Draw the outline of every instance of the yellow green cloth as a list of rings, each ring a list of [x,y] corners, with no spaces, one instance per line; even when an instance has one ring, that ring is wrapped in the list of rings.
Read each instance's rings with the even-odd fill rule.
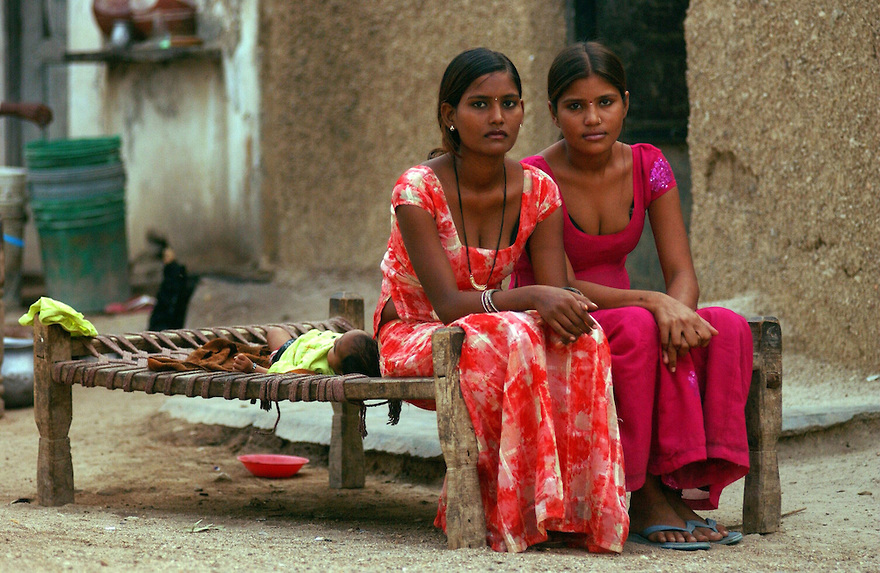
[[[298,369],[309,370],[319,374],[331,375],[336,373],[330,368],[327,358],[328,353],[337,339],[341,337],[342,333],[313,329],[296,338],[284,351],[280,358],[269,368],[268,373],[283,373]]]
[[[42,324],[57,324],[75,336],[97,336],[98,332],[91,322],[84,318],[83,314],[64,303],[48,297],[41,297],[38,301],[34,302],[26,313],[19,318],[19,324],[25,326],[32,325],[37,316]]]

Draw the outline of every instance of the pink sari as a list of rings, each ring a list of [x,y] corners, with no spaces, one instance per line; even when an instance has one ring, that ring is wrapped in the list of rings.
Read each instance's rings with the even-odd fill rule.
[[[752,339],[746,320],[732,311],[716,307],[699,309],[698,313],[719,331],[707,347],[691,350],[687,356],[679,358],[676,372],[671,374],[662,362],[658,328],[652,314],[643,308],[624,307],[597,311],[593,315],[605,331],[611,348],[613,384],[625,461],[627,491],[638,490],[644,485],[647,473],[660,476],[664,483],[676,489],[701,490],[697,495],[690,492],[686,501],[695,509],[716,509],[722,489],[748,473],[749,459],[744,410],[752,373]],[[619,233],[597,236],[586,234],[575,225],[563,203],[565,249],[578,279],[618,288],[631,287],[625,265],[626,256],[639,243],[649,203],[676,185],[671,169],[658,149],[649,145],[633,144],[633,211],[629,225]],[[534,281],[528,256],[524,256],[517,262],[512,285],[521,286]],[[551,168],[541,156],[526,158],[523,163],[536,166],[552,176]]]

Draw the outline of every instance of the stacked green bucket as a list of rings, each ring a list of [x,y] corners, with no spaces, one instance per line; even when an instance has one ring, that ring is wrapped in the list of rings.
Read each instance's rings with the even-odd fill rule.
[[[120,153],[120,137],[108,137],[29,142],[25,149],[30,204],[39,238],[47,295],[83,312],[101,311],[108,303],[126,301],[130,296],[125,210],[125,172]]]

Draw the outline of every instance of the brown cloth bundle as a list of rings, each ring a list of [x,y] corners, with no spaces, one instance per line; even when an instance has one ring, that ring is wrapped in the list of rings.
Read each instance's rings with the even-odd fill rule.
[[[154,371],[191,371],[195,370],[216,371],[236,371],[233,366],[233,359],[236,354],[243,354],[256,364],[267,368],[271,365],[269,348],[265,345],[259,346],[243,344],[223,338],[216,338],[195,349],[185,360],[181,360],[165,356],[157,356],[149,357],[147,361],[147,368]]]

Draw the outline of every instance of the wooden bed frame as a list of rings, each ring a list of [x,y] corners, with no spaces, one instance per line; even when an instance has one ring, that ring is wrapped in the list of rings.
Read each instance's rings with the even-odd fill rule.
[[[271,375],[218,372],[152,372],[145,367],[147,354],[184,357],[199,345],[220,336],[252,344],[265,344],[266,326],[212,328],[141,333],[91,338],[73,338],[58,325],[43,325],[37,320],[34,325],[35,417],[40,434],[37,473],[37,502],[44,506],[57,506],[74,502],[73,469],[68,431],[72,420],[72,384],[165,394],[248,400],[318,400],[334,402],[329,465],[330,488],[359,488],[364,486],[364,455],[359,423],[363,401],[378,399],[436,399],[438,432],[446,467],[448,548],[479,547],[486,545],[486,532],[476,466],[478,444],[460,391],[457,365],[465,333],[459,328],[442,328],[432,338],[434,378],[368,378],[364,376]],[[746,477],[743,507],[743,533],[767,533],[777,531],[781,515],[781,496],[776,447],[781,427],[781,329],[775,317],[760,317],[749,320],[754,342],[754,367],[746,414],[751,470]],[[296,336],[312,328],[341,332],[364,327],[364,301],[356,294],[340,293],[330,298],[330,321],[280,325]]]

